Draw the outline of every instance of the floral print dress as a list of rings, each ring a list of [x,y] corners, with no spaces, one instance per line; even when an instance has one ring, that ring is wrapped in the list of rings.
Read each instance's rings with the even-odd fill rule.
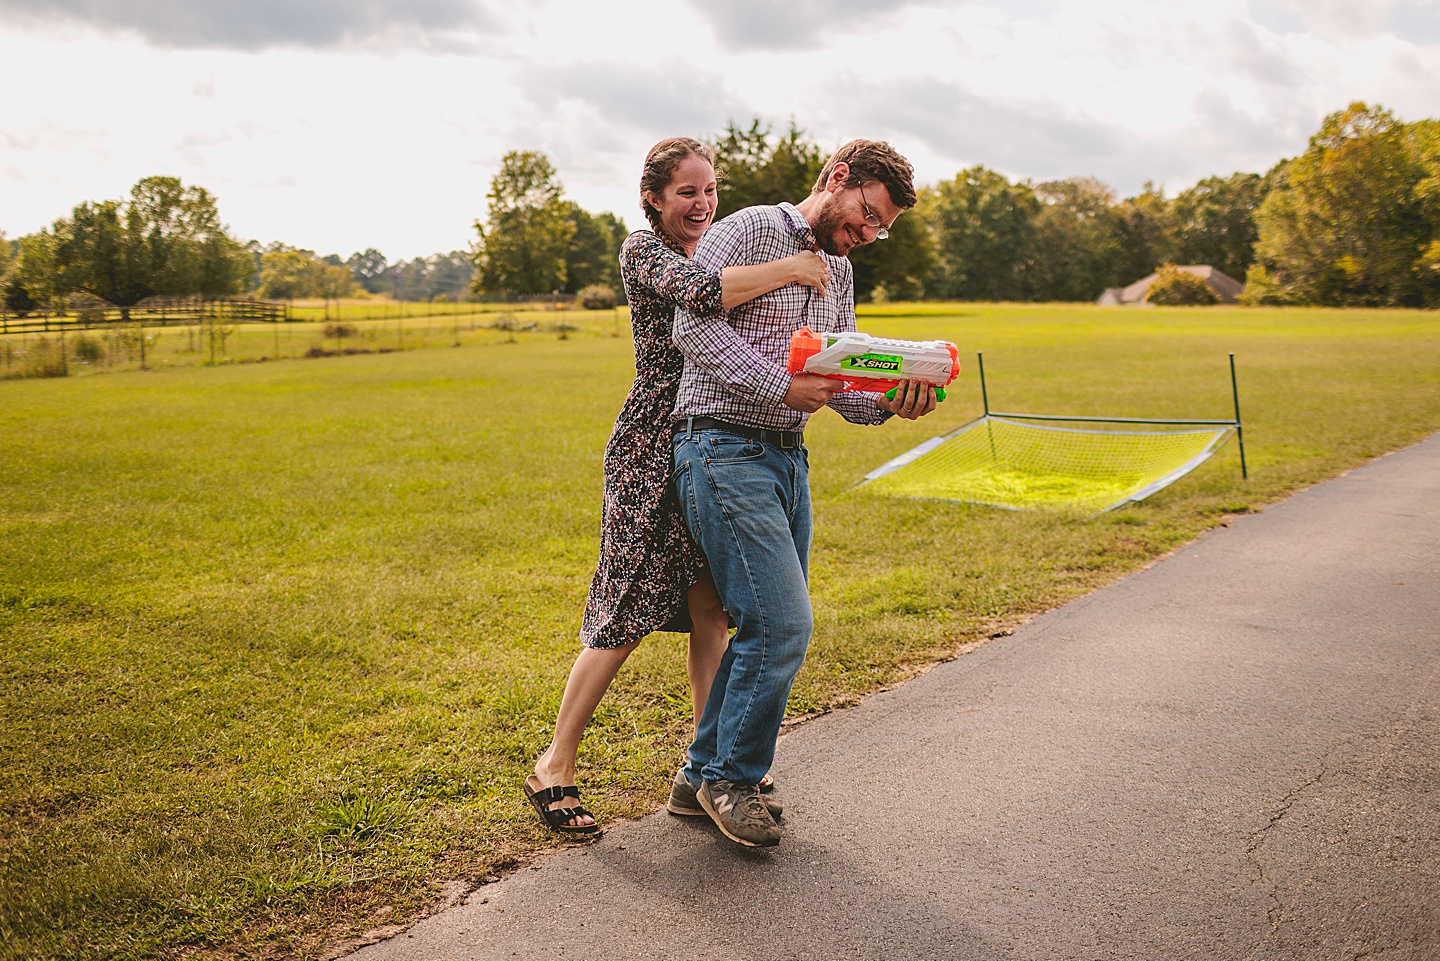
[[[656,630],[690,631],[686,595],[706,563],[689,534],[672,491],[672,415],[684,359],[672,341],[673,316],[677,305],[698,316],[716,316],[722,311],[720,276],[697,265],[651,231],[636,231],[625,240],[619,256],[630,310],[636,360],[636,377],[615,424],[604,454],[604,494],[599,562],[585,605],[580,641],[589,648],[620,648]]]

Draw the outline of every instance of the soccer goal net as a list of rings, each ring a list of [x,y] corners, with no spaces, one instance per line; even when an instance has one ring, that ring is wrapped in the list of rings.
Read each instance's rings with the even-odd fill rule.
[[[1018,510],[1049,508],[1088,514],[1101,513],[1147,497],[1175,482],[1207,460],[1241,429],[1236,391],[1236,416],[1234,421],[1168,421],[1132,418],[1095,418],[989,412],[976,420],[922,444],[865,475],[862,488],[876,494],[966,502]]]

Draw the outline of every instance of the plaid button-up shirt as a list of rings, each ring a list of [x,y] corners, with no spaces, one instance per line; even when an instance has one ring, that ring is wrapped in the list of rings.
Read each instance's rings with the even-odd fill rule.
[[[674,341],[686,358],[673,418],[677,421],[694,416],[707,416],[750,427],[802,431],[810,415],[783,405],[792,376],[787,369],[791,333],[807,324],[814,332],[856,331],[852,264],[846,258],[825,255],[831,278],[827,294],[795,282],[709,319],[698,317],[680,308],[675,312]],[[727,266],[755,265],[817,248],[810,224],[794,206],[784,202],[777,206],[756,206],[739,211],[714,224],[701,239],[693,259],[700,265],[717,273]],[[828,405],[849,421],[862,424],[880,424],[892,416],[876,407],[877,394],[857,391],[834,395]]]

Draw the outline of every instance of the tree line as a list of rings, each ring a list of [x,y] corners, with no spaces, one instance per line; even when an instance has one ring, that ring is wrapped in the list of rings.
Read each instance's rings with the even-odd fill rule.
[[[1207,264],[1247,283],[1243,299],[1251,304],[1440,307],[1440,120],[1400,121],[1383,107],[1356,103],[1327,117],[1303,153],[1265,171],[1212,176],[1171,197],[1153,183],[1126,199],[1098,179],[1014,180],[981,165],[919,190],[919,205],[896,221],[889,240],[862,247],[852,255],[859,300],[1092,301],[1107,288],[1128,284],[1167,264]],[[392,263],[373,247],[344,259],[288,246],[239,241],[221,223],[213,194],[170,177],[145,178],[122,200],[82,203],[47,229],[10,241],[0,232],[0,300],[9,311],[30,311],[84,292],[123,309],[154,295],[216,298],[246,293],[277,299],[345,297],[361,290],[407,300],[521,297],[621,290],[617,258],[627,227],[613,212],[590,213],[568,198],[550,160],[538,151],[511,151],[493,179],[472,248]],[[749,205],[801,200],[808,193],[827,155],[794,121],[778,133],[756,117],[747,127],[732,122],[712,142],[721,172],[718,217]]]
[[[250,251],[221,225],[213,196],[202,187],[185,187],[176,177],[150,177],[137,182],[127,199],[80,203],[69,217],[59,218],[52,227],[1,245],[5,262],[0,264],[0,295],[7,309],[22,312],[46,306],[73,293],[89,294],[121,308],[123,317],[138,302],[159,295],[198,296],[214,300],[243,290],[254,268]]]
[[[1088,176],[1049,181],[1014,180],[980,165],[919,191],[919,205],[898,220],[889,238],[853,252],[857,298],[882,300],[1095,301],[1107,288],[1127,285],[1168,264],[1207,264],[1245,283],[1247,303],[1422,307],[1440,305],[1440,122],[1403,123],[1382,107],[1356,103],[1327,117],[1303,154],[1280,162],[1264,173],[1242,172],[1208,177],[1172,197],[1151,182],[1133,197],[1120,198],[1109,185]],[[553,168],[544,154],[517,151],[507,155],[490,189],[488,221],[477,224],[475,289],[488,294],[522,294],[575,289],[598,274],[573,275],[569,251],[581,243],[583,212],[565,200]],[[747,127],[732,123],[713,141],[721,177],[717,217],[746,206],[799,200],[809,193],[827,154],[793,122],[779,133],[756,118]],[[610,229],[583,235],[596,252],[584,260],[612,270],[623,231],[608,213]]]
[[[1301,155],[1281,161],[1264,173],[1243,172],[1208,177],[1173,197],[1149,183],[1135,196],[1121,199],[1109,185],[1088,176],[1042,182],[1014,181],[982,166],[971,167],[938,184],[921,189],[917,209],[901,217],[889,241],[863,247],[854,253],[857,295],[869,298],[1049,301],[1093,301],[1107,288],[1128,285],[1167,264],[1207,264],[1247,284],[1241,300],[1251,304],[1440,307],[1440,122],[1428,119],[1404,124],[1385,108],[1356,102],[1326,118]],[[781,153],[786,167],[795,149],[787,145]],[[811,150],[811,169],[818,169],[819,151]],[[793,195],[802,182],[798,174],[788,188]]]
[[[346,260],[283,244],[240,241],[221,223],[215,199],[205,188],[183,185],[177,178],[160,176],[141,179],[124,199],[81,203],[46,229],[8,241],[0,230],[0,306],[17,313],[61,307],[72,295],[88,295],[122,309],[122,318],[137,303],[155,296],[213,300],[245,294],[272,299],[339,299],[363,290],[404,300],[461,300],[472,296],[474,265],[470,251],[458,251],[391,263],[376,249],[356,253]]]

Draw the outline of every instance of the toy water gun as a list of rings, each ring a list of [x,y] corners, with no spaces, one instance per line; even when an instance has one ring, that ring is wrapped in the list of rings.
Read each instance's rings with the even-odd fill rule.
[[[815,333],[806,326],[792,333],[788,364],[789,373],[807,372],[845,381],[842,391],[856,390],[881,392],[893,400],[900,382],[916,377],[935,386],[936,401],[944,401],[946,393],[944,388],[957,378],[960,368],[957,346],[947,341],[922,342],[880,338],[857,332]]]

